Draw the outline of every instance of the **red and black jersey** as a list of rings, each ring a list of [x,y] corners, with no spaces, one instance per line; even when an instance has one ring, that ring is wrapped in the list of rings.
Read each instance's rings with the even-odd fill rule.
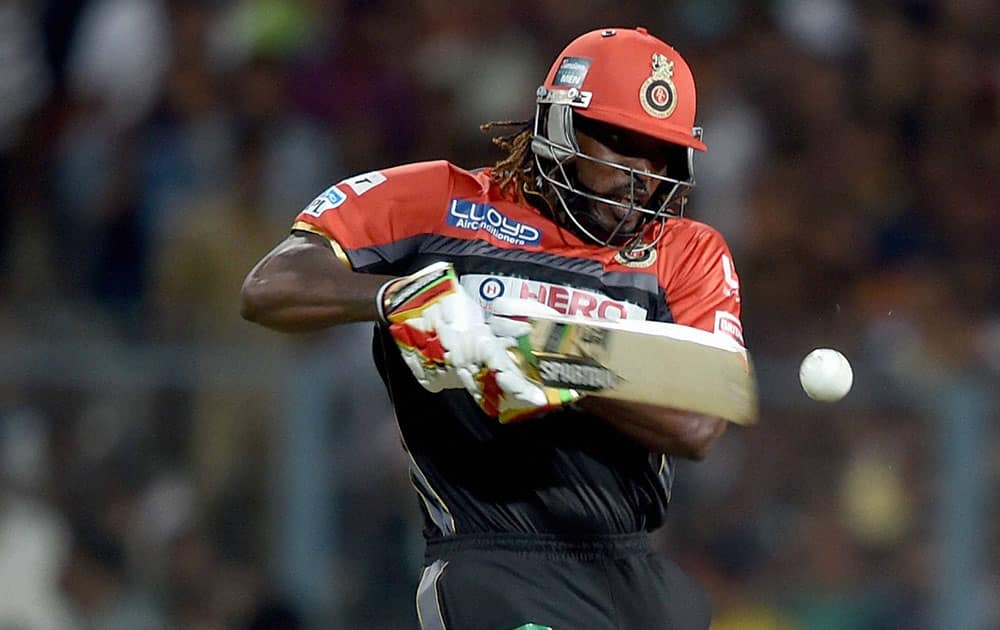
[[[452,261],[464,287],[488,310],[492,301],[503,295],[538,300],[563,313],[598,319],[644,319],[684,324],[741,339],[739,283],[725,241],[712,227],[687,219],[669,219],[656,249],[637,259],[624,259],[616,248],[590,245],[537,210],[505,199],[490,181],[488,171],[470,172],[443,161],[407,165],[351,177],[327,189],[299,214],[293,228],[325,236],[344,263],[357,272],[405,275],[436,261]],[[652,529],[662,524],[669,498],[673,470],[667,458],[650,453],[599,419],[570,407],[513,425],[502,425],[485,415],[463,389],[430,394],[415,381],[387,332],[377,329],[373,348],[376,365],[392,399],[405,447],[410,455],[412,478],[424,508],[429,535],[482,532],[613,534]]]

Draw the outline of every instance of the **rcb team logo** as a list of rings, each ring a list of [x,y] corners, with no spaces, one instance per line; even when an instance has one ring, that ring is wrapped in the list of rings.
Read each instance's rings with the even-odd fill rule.
[[[639,100],[644,110],[650,115],[657,118],[666,118],[674,112],[677,102],[676,89],[672,81],[673,67],[673,62],[667,59],[665,55],[655,52],[652,56],[652,73],[642,84],[639,91]]]
[[[628,251],[620,251],[615,255],[614,260],[620,264],[627,267],[638,268],[643,268],[651,266],[657,261],[657,251],[654,249],[645,249],[636,252]]]

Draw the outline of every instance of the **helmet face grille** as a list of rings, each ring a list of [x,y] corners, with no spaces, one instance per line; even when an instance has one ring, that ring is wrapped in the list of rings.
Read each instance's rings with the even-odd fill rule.
[[[682,216],[687,194],[694,186],[692,148],[683,148],[687,158],[682,178],[669,176],[680,169],[675,165],[673,172],[668,164],[667,175],[640,170],[583,153],[577,143],[572,108],[566,105],[539,105],[536,109],[531,145],[539,175],[549,186],[557,199],[562,211],[576,230],[594,243],[604,246],[617,245],[632,252],[644,251],[654,246],[664,232],[656,226],[667,218]],[[575,166],[580,161],[586,161],[623,172],[632,184],[626,199],[608,197],[588,189],[577,180]],[[616,226],[609,230],[598,225],[593,219],[594,203],[626,210]],[[656,187],[646,204],[637,202],[635,183],[641,178],[656,181]],[[641,213],[642,219],[633,231],[625,232],[624,227],[633,217],[635,213]],[[693,133],[700,137],[700,128]]]
[[[553,63],[543,85],[536,91],[536,112],[530,146],[542,185],[547,184],[549,194],[558,200],[557,211],[575,231],[601,246],[620,246],[624,252],[648,252],[663,235],[662,224],[667,218],[682,216],[689,191],[694,187],[693,150],[706,151],[699,128],[694,126],[697,100],[694,79],[688,64],[674,48],[639,27],[635,29],[607,28],[585,33],[567,45]],[[631,152],[630,146],[616,147],[611,135],[591,134],[590,124],[629,131],[677,147],[677,151],[664,151],[665,172],[653,173],[598,158],[582,152],[576,134],[577,130],[621,155],[651,157]],[[627,195],[617,188],[614,197],[587,188],[579,181],[578,168],[585,161],[623,172],[631,183]],[[617,225],[609,229],[608,210],[617,218]],[[645,190],[646,185],[654,185],[654,191]]]

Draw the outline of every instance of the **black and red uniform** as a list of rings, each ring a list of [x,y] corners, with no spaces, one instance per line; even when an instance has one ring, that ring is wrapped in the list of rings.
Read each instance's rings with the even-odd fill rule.
[[[393,404],[425,519],[428,556],[417,599],[423,628],[513,629],[531,623],[554,628],[609,628],[708,627],[705,597],[673,564],[650,551],[645,534],[664,523],[674,470],[668,457],[648,451],[598,418],[570,407],[516,424],[504,425],[485,415],[464,389],[431,393],[421,387],[403,362],[389,333],[376,327],[373,356]],[[485,171],[469,172],[442,160],[403,166],[352,177],[328,189],[299,214],[293,228],[325,236],[344,263],[357,272],[405,276],[439,260],[452,262],[465,289],[486,308],[500,295],[538,300],[563,313],[598,319],[643,319],[684,324],[741,339],[739,287],[727,246],[715,229],[688,219],[669,219],[657,248],[640,259],[624,259],[616,248],[590,245],[531,206],[504,199]]]

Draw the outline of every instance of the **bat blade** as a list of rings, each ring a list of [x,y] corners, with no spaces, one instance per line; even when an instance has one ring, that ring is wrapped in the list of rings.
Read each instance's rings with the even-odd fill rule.
[[[756,423],[758,407],[756,383],[752,363],[745,350],[732,342],[706,331],[676,324],[643,321],[599,322],[563,316],[534,316],[529,318],[533,329],[521,349],[537,378],[546,385],[576,389],[594,396],[639,402],[717,416],[738,424]]]

